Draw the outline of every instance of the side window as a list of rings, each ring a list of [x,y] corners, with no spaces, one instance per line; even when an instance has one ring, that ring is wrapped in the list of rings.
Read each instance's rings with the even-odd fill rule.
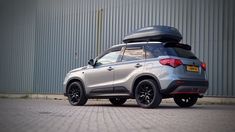
[[[152,58],[158,58],[156,57],[167,55],[167,52],[164,47],[160,44],[149,44],[151,45],[147,45],[145,46],[146,56],[147,59]]]
[[[140,60],[145,58],[145,54],[143,48],[143,46],[136,46],[134,47],[127,47],[124,52],[123,56],[122,61],[127,61]]]
[[[117,60],[120,56],[121,48],[117,48],[119,49],[115,49],[110,51],[105,54],[100,58],[97,60],[96,65],[99,65],[97,66],[102,65],[118,62],[117,61]]]

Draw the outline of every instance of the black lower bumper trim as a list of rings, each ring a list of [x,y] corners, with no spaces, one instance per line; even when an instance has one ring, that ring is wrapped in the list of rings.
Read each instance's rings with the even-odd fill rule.
[[[174,81],[165,89],[160,90],[161,93],[165,95],[168,95],[178,88],[180,86],[195,86],[199,87],[197,86],[201,87],[199,86],[203,87],[207,87],[208,89],[208,81],[204,80],[206,81],[197,81],[181,80],[176,80]]]

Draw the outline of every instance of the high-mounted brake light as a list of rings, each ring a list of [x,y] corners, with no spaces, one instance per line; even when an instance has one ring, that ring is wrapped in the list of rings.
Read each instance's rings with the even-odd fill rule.
[[[172,67],[175,68],[183,64],[181,60],[172,58],[168,58],[164,59],[161,59],[160,62],[162,65],[167,65]]]
[[[202,69],[206,71],[206,63],[201,63],[201,65]]]

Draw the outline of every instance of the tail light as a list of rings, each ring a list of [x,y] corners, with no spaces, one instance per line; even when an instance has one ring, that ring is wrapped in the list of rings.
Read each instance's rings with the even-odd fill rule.
[[[206,71],[206,63],[201,63],[201,65],[202,69]]]
[[[169,58],[165,58],[167,59],[161,59],[160,62],[162,65],[167,65],[172,67],[175,68],[183,64],[181,60],[177,59]]]

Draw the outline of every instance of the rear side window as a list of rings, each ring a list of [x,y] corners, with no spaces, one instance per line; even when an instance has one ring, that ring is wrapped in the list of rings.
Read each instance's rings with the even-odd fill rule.
[[[140,60],[146,58],[143,56],[145,56],[143,48],[143,46],[136,46],[132,47],[127,47],[124,52],[123,56],[122,61],[127,61]]]
[[[161,44],[150,44],[145,46],[146,56],[147,60],[149,58],[156,58],[160,56],[173,56],[192,59],[197,59],[193,53],[189,50],[183,49],[184,48],[174,47],[165,47]]]
[[[167,51],[166,51],[164,46],[160,44],[150,44],[152,45],[147,45],[145,46],[146,56],[147,60],[149,58],[156,58],[160,56],[168,55]]]

